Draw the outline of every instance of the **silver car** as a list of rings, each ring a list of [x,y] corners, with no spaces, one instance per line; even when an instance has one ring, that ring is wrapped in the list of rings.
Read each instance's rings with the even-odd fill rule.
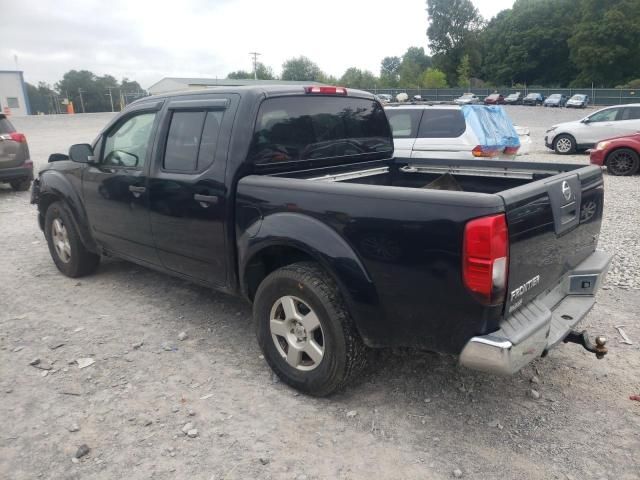
[[[580,120],[553,125],[545,134],[545,145],[559,154],[568,154],[592,148],[602,140],[618,136],[631,134],[640,131],[640,104],[629,104],[603,108]]]
[[[478,104],[480,103],[480,100],[478,96],[472,93],[465,93],[460,97],[455,99],[454,102],[459,105]]]

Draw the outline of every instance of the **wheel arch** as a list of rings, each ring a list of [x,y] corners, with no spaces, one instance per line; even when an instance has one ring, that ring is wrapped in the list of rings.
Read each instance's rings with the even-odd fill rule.
[[[44,222],[47,210],[54,202],[62,202],[67,206],[71,214],[74,225],[80,236],[81,241],[88,250],[94,253],[99,253],[98,248],[90,232],[88,220],[79,192],[73,186],[70,181],[58,172],[51,170],[42,172],[39,179],[39,195],[37,204],[39,213],[38,220],[41,229],[44,230]]]
[[[372,280],[356,253],[345,240],[334,230],[320,221],[305,215],[293,213],[277,213],[264,218],[258,232],[253,238],[239,238],[239,264],[240,286],[243,295],[252,302],[259,285],[266,276],[277,269],[290,264],[305,261],[314,261],[335,281],[354,320],[357,329],[363,339],[367,342],[367,325],[374,315],[380,315],[379,302]]]

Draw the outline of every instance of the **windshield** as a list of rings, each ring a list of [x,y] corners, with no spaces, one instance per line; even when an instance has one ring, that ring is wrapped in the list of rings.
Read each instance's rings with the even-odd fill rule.
[[[516,93],[508,95],[508,97],[506,98],[513,99],[518,98],[518,95],[520,94],[514,94]]]
[[[571,97],[571,100],[576,100],[581,101],[585,99],[585,95],[575,95]]]
[[[499,98],[499,94],[492,94],[487,97],[490,99],[497,99]]]
[[[474,94],[470,93],[466,93],[464,94],[463,94],[461,98],[471,98],[475,96]]]
[[[535,93],[530,93],[532,94],[528,94],[526,98],[533,99],[538,98],[539,94]]]
[[[553,94],[548,98],[549,100],[560,99],[561,97],[561,95],[559,94]]]
[[[366,99],[346,97],[320,96],[293,96],[268,99],[262,103],[258,115],[250,155],[253,163],[262,164],[343,157],[386,158],[393,150],[392,137],[386,115],[379,103]]]

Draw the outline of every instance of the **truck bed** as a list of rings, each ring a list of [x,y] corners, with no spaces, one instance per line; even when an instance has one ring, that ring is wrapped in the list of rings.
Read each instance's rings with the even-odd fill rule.
[[[274,215],[302,216],[316,218],[328,225],[355,251],[371,279],[370,286],[346,286],[356,298],[363,295],[362,289],[372,288],[365,293],[376,306],[363,310],[368,324],[359,327],[363,338],[376,346],[413,345],[458,354],[470,336],[496,331],[516,311],[538,296],[555,288],[567,273],[595,251],[602,213],[603,193],[601,171],[598,167],[511,161],[396,159],[391,161],[291,172],[274,175],[250,175],[240,180],[238,188],[239,210],[249,207],[260,211],[260,220],[239,214],[237,232],[260,228],[246,223],[265,222]],[[465,224],[471,219],[499,213],[506,213],[510,245],[506,304],[488,307],[479,305],[465,288],[461,277],[462,241]],[[537,276],[536,285],[514,298],[509,294]],[[573,191],[570,201],[563,200],[561,191],[565,182]],[[339,258],[330,260],[341,266]]]

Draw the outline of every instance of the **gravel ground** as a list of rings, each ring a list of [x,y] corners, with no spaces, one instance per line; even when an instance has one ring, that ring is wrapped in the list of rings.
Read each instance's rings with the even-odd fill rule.
[[[105,260],[96,274],[78,281],[60,276],[51,261],[27,193],[17,193],[0,186],[1,257],[0,318],[0,418],[4,419],[0,442],[0,478],[103,479],[237,479],[241,478],[330,479],[447,479],[458,473],[469,479],[640,479],[640,402],[631,401],[628,395],[640,393],[640,294],[639,242],[640,178],[606,177],[606,213],[599,246],[616,254],[613,267],[599,301],[582,325],[590,331],[610,337],[610,354],[600,362],[576,345],[563,345],[511,378],[497,377],[460,369],[452,357],[403,349],[379,352],[376,361],[355,385],[328,399],[305,398],[277,381],[266,366],[254,339],[249,307],[243,302],[118,260]],[[65,151],[69,144],[91,140],[111,114],[15,118],[16,127],[27,134],[35,164],[41,166],[52,151]],[[544,129],[555,122],[581,117],[585,112],[514,107],[508,110],[515,122],[531,127],[534,145],[528,160],[559,161],[543,146]],[[614,326],[623,324],[634,345],[622,344]],[[588,164],[588,156],[576,155],[559,160]],[[88,358],[95,363],[80,369],[77,360]]]

